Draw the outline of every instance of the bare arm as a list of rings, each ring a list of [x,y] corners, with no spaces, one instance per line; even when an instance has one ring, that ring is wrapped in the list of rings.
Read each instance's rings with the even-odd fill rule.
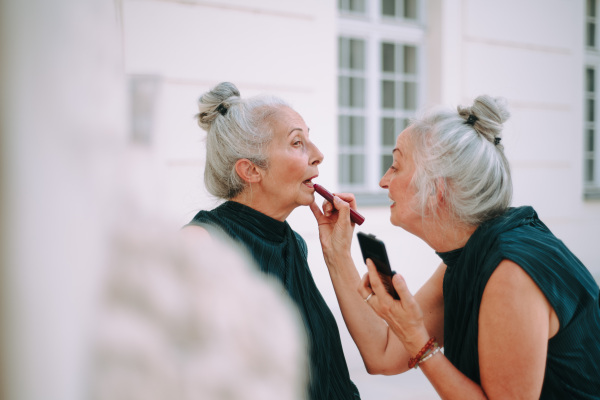
[[[335,205],[339,212],[335,212],[329,203],[324,203],[322,214],[315,203],[310,206],[319,224],[320,238],[325,259],[344,320],[351,335],[359,350],[368,372],[372,374],[396,374],[406,371],[409,355],[397,336],[393,334],[384,320],[374,313],[364,299],[368,295],[361,296],[356,290],[362,282],[350,254],[350,245],[354,228],[349,221],[349,206],[354,206],[354,196],[341,194],[347,202],[337,199]],[[419,300],[427,311],[426,324],[433,331],[443,333],[443,300],[441,292],[444,268],[439,269],[417,294]]]
[[[479,344],[481,386],[469,379],[450,363],[441,352],[419,366],[443,399],[537,399],[540,395],[544,376],[548,339],[558,331],[558,321],[553,310],[537,286],[521,268],[508,260],[503,260],[488,282],[481,303],[479,321]],[[376,301],[369,304],[389,323],[392,330],[402,341],[411,354],[416,354],[428,339],[430,333],[420,321],[420,308],[416,298],[411,295],[402,277],[398,276],[393,279],[394,285],[401,297],[401,301],[394,301],[384,290],[372,264],[368,266],[372,287],[378,297]]]

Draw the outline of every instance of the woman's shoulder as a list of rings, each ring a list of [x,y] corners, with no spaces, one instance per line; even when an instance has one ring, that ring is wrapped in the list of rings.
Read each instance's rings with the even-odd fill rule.
[[[306,242],[300,234],[294,230],[291,231],[293,232],[299,247],[301,251],[304,255],[306,257],[308,252],[308,248]]]

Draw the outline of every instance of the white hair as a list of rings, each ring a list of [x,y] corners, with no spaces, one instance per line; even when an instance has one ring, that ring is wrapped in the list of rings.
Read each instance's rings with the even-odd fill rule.
[[[417,207],[421,212],[436,211],[426,208],[432,205],[427,201],[431,194],[441,190],[453,216],[458,220],[466,224],[475,226],[502,213],[509,207],[512,197],[512,184],[509,164],[504,153],[504,148],[500,142],[504,122],[510,117],[504,100],[484,95],[476,98],[471,107],[458,107],[458,112],[439,108],[414,119],[409,130],[414,149],[413,157],[416,167],[412,182],[417,192]]]
[[[223,82],[199,98],[199,112],[197,116],[199,126],[207,132],[206,145],[206,164],[204,174],[204,180],[207,190],[213,195],[222,199],[230,199],[236,196],[246,188],[246,182],[241,179],[237,173],[235,167],[236,162],[241,159],[248,159],[261,168],[268,168],[268,161],[265,149],[272,138],[272,132],[269,122],[273,115],[281,107],[290,107],[285,101],[276,97],[263,95],[242,99],[239,91],[233,83]]]

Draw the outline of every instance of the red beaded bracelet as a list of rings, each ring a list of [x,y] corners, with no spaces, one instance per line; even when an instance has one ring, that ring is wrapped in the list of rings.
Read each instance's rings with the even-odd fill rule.
[[[408,364],[409,369],[416,368],[421,359],[426,352],[432,349],[436,346],[436,339],[435,337],[431,337],[425,345],[418,353],[414,358],[410,358]]]

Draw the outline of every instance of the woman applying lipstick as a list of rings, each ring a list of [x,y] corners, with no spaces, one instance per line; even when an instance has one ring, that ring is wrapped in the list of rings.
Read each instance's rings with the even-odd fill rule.
[[[589,271],[565,245],[553,235],[530,206],[511,207],[512,188],[510,168],[501,141],[503,125],[510,115],[503,100],[480,95],[471,106],[450,110],[434,110],[417,118],[398,136],[393,153],[393,163],[380,181],[392,201],[390,208],[390,223],[420,238],[433,249],[443,262],[413,297],[399,273],[393,277],[394,287],[400,299],[395,301],[385,290],[373,263],[367,262],[368,273],[361,280],[349,254],[353,228],[348,221],[349,204],[336,198],[333,205],[325,202],[322,214],[316,206],[310,206],[318,221],[323,251],[345,320],[369,373],[392,375],[420,367],[442,399],[600,399],[600,323],[599,288]],[[351,195],[341,194],[341,198],[354,205]]]
[[[350,379],[336,322],[315,284],[307,263],[307,248],[304,240],[290,228],[286,219],[295,208],[312,204],[315,199],[312,180],[318,176],[318,167],[324,156],[309,138],[309,129],[301,116],[283,101],[277,98],[264,96],[242,99],[235,85],[225,82],[202,95],[199,102],[198,124],[207,132],[205,182],[208,192],[226,202],[212,210],[199,212],[182,231],[188,240],[209,240],[221,231],[247,249],[260,269],[281,282],[296,305],[303,319],[309,341],[310,381],[308,391],[310,399],[359,399],[358,391]]]

